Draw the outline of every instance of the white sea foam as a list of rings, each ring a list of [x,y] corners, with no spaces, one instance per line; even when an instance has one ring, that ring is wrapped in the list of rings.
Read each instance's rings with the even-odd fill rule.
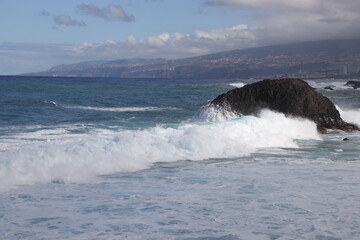
[[[241,82],[237,82],[235,83],[231,83],[228,85],[238,88],[240,88],[248,84]]]
[[[57,103],[54,101],[43,101],[44,104],[48,104],[52,105],[57,106]]]
[[[344,121],[355,124],[360,127],[360,109],[342,109],[338,106],[336,106],[336,107],[340,114]]]
[[[136,112],[153,111],[174,110],[178,110],[179,108],[168,106],[170,107],[156,107],[152,106],[146,107],[96,107],[92,106],[72,105],[67,105],[59,104],[54,101],[50,101],[44,100],[45,101],[41,101],[41,103],[51,105],[68,109],[75,109],[88,110],[95,111],[122,112]]]
[[[347,83],[343,81],[324,82],[319,81],[307,80],[307,82],[311,87],[319,89],[325,89],[326,87],[330,87],[334,90],[345,90],[352,89],[352,87],[344,85]]]
[[[79,135],[60,135],[50,141],[34,141],[28,136],[20,136],[18,148],[1,148],[0,163],[0,176],[1,190],[11,189],[17,185],[27,184],[48,183],[53,181],[68,182],[78,182],[87,181],[100,175],[134,171],[145,169],[157,162],[169,162],[181,160],[190,160],[194,161],[215,158],[229,158],[245,156],[264,148],[278,148],[297,147],[296,139],[320,139],[314,123],[307,120],[287,118],[282,114],[264,110],[259,117],[247,116],[229,121],[213,123],[188,123],[173,127],[159,126],[143,130],[125,130],[118,132],[110,132]],[[24,139],[29,139],[27,144],[23,143]]]
[[[173,110],[178,110],[178,108],[174,107],[98,107],[86,106],[72,105],[69,105],[65,106],[61,106],[68,109],[78,109],[85,110],[100,111],[119,112],[135,112],[154,111]]]
[[[200,108],[199,110],[191,120],[193,122],[218,122],[231,120],[240,117],[240,115],[235,113],[230,110],[230,107],[218,107],[214,105],[209,102]]]

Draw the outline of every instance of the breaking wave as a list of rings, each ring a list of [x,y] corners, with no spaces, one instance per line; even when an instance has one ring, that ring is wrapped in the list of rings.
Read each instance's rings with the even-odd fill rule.
[[[352,123],[360,127],[360,109],[343,109],[338,106],[336,106],[336,107],[340,114],[343,120],[345,120],[347,122]]]
[[[63,106],[64,108],[71,109],[78,109],[85,110],[100,111],[119,112],[134,112],[153,111],[174,110],[178,110],[178,108],[172,107],[100,107],[82,106],[78,106],[76,105],[72,106],[68,105],[70,106]]]
[[[29,133],[25,136],[17,136],[14,140],[18,147],[8,148],[0,147],[0,189],[5,191],[18,185],[57,182],[84,182],[95,178],[100,175],[135,171],[145,169],[158,162],[170,162],[182,160],[196,161],[214,158],[231,158],[245,156],[264,148],[297,148],[297,139],[321,139],[316,130],[316,125],[309,120],[289,118],[280,113],[264,110],[258,117],[248,116],[237,118],[230,113],[230,117],[225,117],[225,112],[216,112],[208,115],[208,119],[202,114],[202,122],[190,122],[173,126],[159,126],[141,130],[123,130],[119,132],[100,132],[77,135],[60,134],[56,135],[47,135],[46,131],[38,135],[34,133]],[[216,120],[225,120],[234,118],[228,121],[212,122]]]
[[[248,84],[241,82],[237,82],[235,83],[231,83],[228,85],[238,88],[240,88]]]
[[[54,101],[43,100],[41,101],[36,101],[36,102],[47,105],[51,105],[55,107],[58,107],[67,109],[71,109],[88,110],[93,111],[114,112],[139,112],[154,111],[175,110],[179,110],[179,108],[169,106],[167,107],[155,107],[151,106],[147,107],[96,107],[92,106],[72,105],[68,105],[58,104],[58,103]]]
[[[231,111],[229,107],[218,107],[208,102],[208,103],[201,107],[200,109],[194,116],[191,120],[191,122],[215,122],[231,120],[240,117],[240,115]]]
[[[343,81],[325,82],[315,81],[311,80],[307,80],[308,84],[312,87],[318,89],[324,89],[326,88],[334,90],[346,90],[353,89],[352,87],[344,85],[347,83]]]

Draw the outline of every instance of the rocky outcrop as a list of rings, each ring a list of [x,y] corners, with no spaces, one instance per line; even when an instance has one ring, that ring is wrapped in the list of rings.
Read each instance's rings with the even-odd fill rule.
[[[355,89],[360,88],[360,81],[349,81],[344,85],[352,87]]]
[[[210,102],[215,106],[234,112],[238,114],[249,115],[256,115],[260,110],[265,108],[283,113],[289,115],[306,118],[316,122],[319,132],[326,132],[326,129],[340,129],[346,131],[360,130],[357,126],[347,123],[342,120],[338,111],[332,102],[327,98],[316,91],[304,81],[300,79],[283,79],[273,80],[269,79],[246,85],[241,88],[237,88],[219,96]]]

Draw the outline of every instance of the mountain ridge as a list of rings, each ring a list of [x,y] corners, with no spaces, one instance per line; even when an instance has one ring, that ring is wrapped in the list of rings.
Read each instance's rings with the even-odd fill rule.
[[[52,68],[48,71],[28,74],[34,76],[58,76],[81,77],[116,77],[139,78],[231,78],[254,77],[265,77],[286,74],[292,74],[322,72],[336,74],[340,66],[344,65],[353,68],[360,67],[360,39],[353,39],[349,40],[329,40],[306,42],[287,44],[266,46],[253,48],[239,49],[174,60],[169,60],[161,58],[151,59],[121,59],[110,61],[91,61],[65,65],[59,65]]]

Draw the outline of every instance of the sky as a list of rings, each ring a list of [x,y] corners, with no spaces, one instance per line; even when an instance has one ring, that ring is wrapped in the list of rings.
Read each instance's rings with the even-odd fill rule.
[[[134,58],[158,58],[175,59],[237,49],[287,43],[334,39],[347,39],[360,38],[360,0],[354,0],[95,0],[91,1],[83,0],[0,0],[0,75],[17,74],[47,70],[56,65],[74,63],[84,61],[125,59]]]

